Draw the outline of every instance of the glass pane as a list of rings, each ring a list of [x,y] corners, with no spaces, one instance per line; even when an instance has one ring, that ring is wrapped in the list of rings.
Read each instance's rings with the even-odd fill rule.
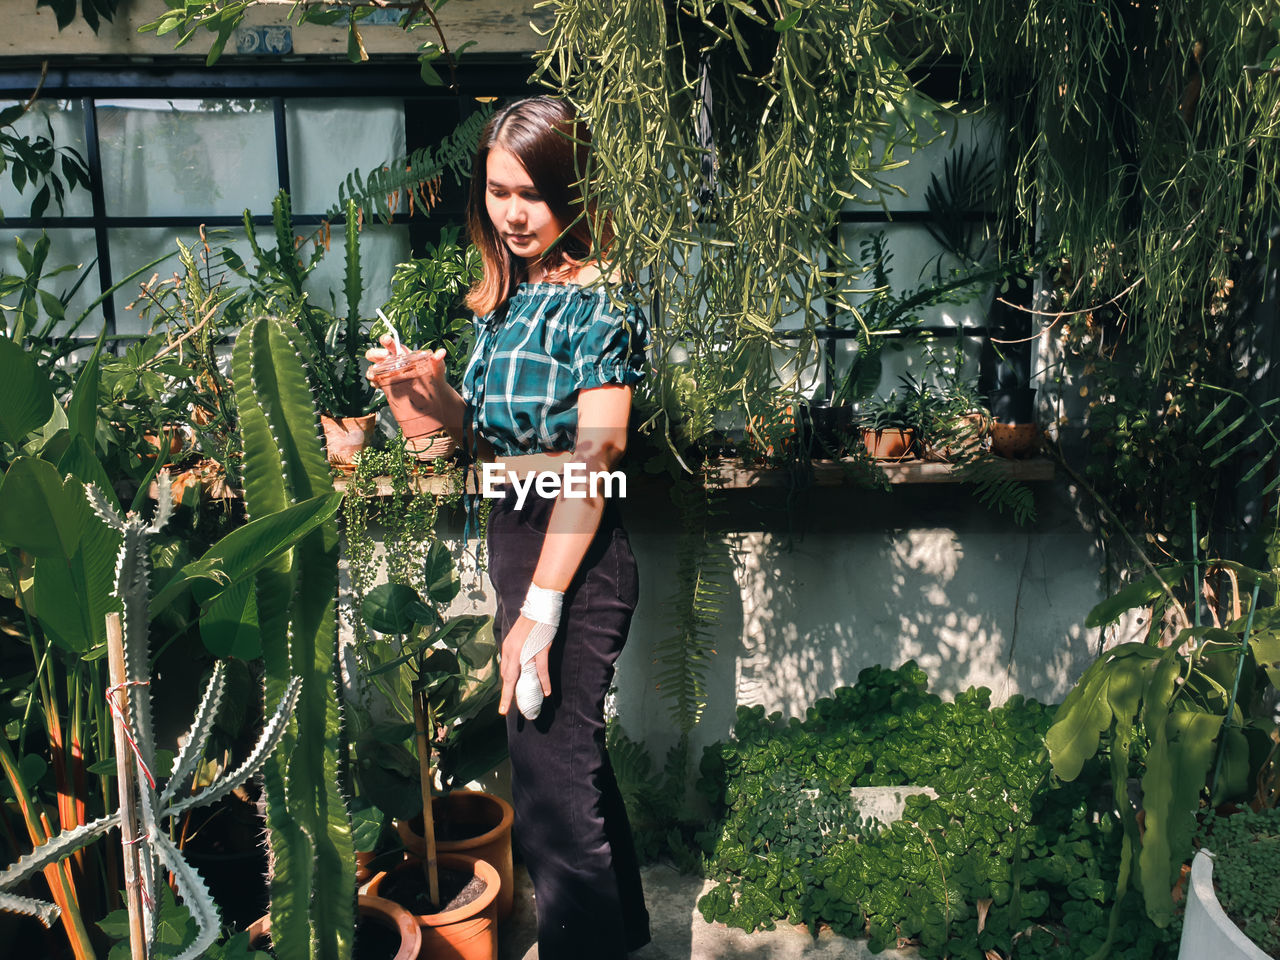
[[[360,316],[367,319],[376,316],[375,309],[384,305],[390,297],[392,275],[397,264],[412,258],[407,226],[398,224],[385,225],[367,222],[359,235],[362,285],[359,307]],[[345,317],[347,311],[344,287],[345,267],[342,225],[333,225],[330,238],[331,248],[306,279],[304,286],[313,304]]]
[[[97,112],[107,215],[114,216],[240,215],[246,207],[256,214],[266,213],[278,188],[273,112],[268,100],[174,100],[98,101]]]
[[[54,168],[65,187],[69,184],[62,170],[63,162],[61,148],[72,148],[83,162],[87,155],[85,146],[83,109],[79,100],[38,100],[13,126],[15,133],[32,138],[43,138],[51,142],[59,152]],[[11,166],[0,180],[0,210],[10,217],[24,217],[30,214],[31,202],[43,184],[26,184],[20,193],[14,186]],[[51,201],[45,212],[45,216],[88,216],[92,214],[92,201],[90,191],[81,185],[65,195],[61,212],[56,202]],[[14,105],[16,101],[0,101],[0,110]]]
[[[399,99],[305,99],[286,101],[286,127],[288,136],[291,198],[295,213],[324,214],[337,204],[339,186],[354,169],[364,176],[406,153],[403,100]]]
[[[63,309],[65,320],[56,323],[48,333],[53,337],[65,336],[73,322],[85,311],[100,292],[94,233],[87,229],[36,229],[8,230],[0,229],[0,275],[25,277],[27,273],[20,261],[17,241],[21,240],[29,253],[34,254],[44,232],[48,234],[49,246],[38,287],[65,302]],[[96,308],[78,329],[78,336],[96,336],[102,329],[102,312]],[[0,298],[0,303],[7,307],[17,307],[22,295],[16,291]],[[39,316],[34,333],[42,330],[50,315],[41,302],[38,306]],[[13,313],[6,311],[2,321],[12,334],[16,318]]]
[[[928,289],[938,290],[940,302],[911,309],[897,316],[890,326],[897,328],[915,325],[955,327],[984,325],[994,292],[993,283],[949,288],[954,281],[962,276],[960,262],[943,248],[924,225],[848,224],[841,227],[841,240],[850,257],[869,271],[844,289],[851,291],[876,287],[876,280],[870,269],[877,259],[875,237],[884,236],[879,256],[887,272],[887,293],[850,293],[850,299],[868,313],[863,315],[872,329],[883,328],[887,319],[901,302]],[[983,230],[983,223],[973,223],[974,230],[979,233]],[[982,243],[979,237],[973,247],[979,253]],[[850,327],[855,321],[848,317],[842,326]]]
[[[906,162],[904,166],[877,172],[875,179],[901,189],[887,190],[883,195],[885,207],[891,211],[924,211],[930,209],[926,196],[935,175],[945,191],[947,183],[947,164],[952,163],[952,185],[958,185],[957,174],[981,188],[975,191],[980,198],[990,198],[998,186],[997,160],[1000,141],[995,117],[976,113],[967,113],[949,117],[940,114],[941,127],[935,131],[924,118],[917,118],[916,133],[927,144],[914,153],[902,143],[896,143],[888,159],[896,163]],[[855,191],[855,195],[868,202],[847,201],[844,209],[852,211],[876,210],[881,206],[875,192],[864,188]],[[883,161],[888,139],[880,138],[873,149],[877,159]],[[902,127],[897,123],[893,135],[898,135]]]
[[[191,247],[202,265],[207,262],[197,226],[186,227],[134,228],[111,230],[109,236],[113,276],[115,282],[160,256],[170,254],[169,258],[145,270],[115,293],[116,332],[121,335],[143,335],[166,322],[165,308],[173,309],[163,296],[172,286],[165,282],[183,269],[178,257],[177,239]],[[225,266],[219,251],[228,246],[243,259],[251,261],[252,253],[240,230],[224,230],[206,229],[205,234],[209,244],[208,271],[203,280],[210,288],[221,282],[233,287],[243,286],[244,281]],[[142,290],[142,284],[150,282],[154,277],[158,283],[163,306]]]

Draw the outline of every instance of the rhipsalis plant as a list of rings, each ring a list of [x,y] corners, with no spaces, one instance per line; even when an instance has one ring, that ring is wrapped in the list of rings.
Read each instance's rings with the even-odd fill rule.
[[[149,957],[156,932],[158,894],[156,884],[161,869],[171,872],[175,885],[197,927],[196,938],[176,960],[195,960],[215,941],[219,933],[218,910],[198,872],[188,864],[163,824],[170,818],[221,799],[258,772],[281,741],[286,718],[294,711],[302,680],[291,678],[251,754],[241,765],[192,796],[177,796],[202,758],[218,712],[224,684],[224,665],[218,663],[164,788],[156,782],[157,756],[151,721],[149,626],[150,589],[147,537],[158,532],[169,517],[168,483],[162,483],[160,509],[151,524],[131,512],[125,520],[94,486],[85,487],[92,510],[122,538],[116,562],[116,596],[123,609],[123,655],[128,705],[126,741],[117,740],[116,747],[136,769],[136,791],[123,793],[118,811],[56,835],[0,873],[0,889],[8,888],[78,850],[127,819],[137,825],[136,838],[125,850],[126,857],[136,857],[137,883],[141,886],[143,952]],[[48,927],[59,914],[56,904],[0,892],[0,908],[38,917]]]
[[[271,905],[274,949],[279,960],[342,960],[350,956],[354,926],[355,861],[350,819],[339,784],[340,717],[335,672],[339,541],[336,521],[331,519],[313,530],[293,549],[260,570],[253,593],[242,600],[257,610],[266,678],[266,710],[272,712],[286,695],[291,676],[302,677],[297,710],[291,711],[280,754],[268,762],[263,773],[272,856]],[[255,519],[285,511],[292,504],[333,490],[307,377],[291,328],[277,317],[249,319],[237,337],[231,367],[246,453],[244,476],[246,510]]]

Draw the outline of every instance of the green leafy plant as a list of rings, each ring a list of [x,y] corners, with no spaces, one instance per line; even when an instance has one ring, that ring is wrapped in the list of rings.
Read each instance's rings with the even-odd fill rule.
[[[404,342],[422,350],[446,349],[446,368],[450,382],[459,382],[469,354],[473,333],[471,317],[462,307],[462,298],[479,276],[480,262],[478,249],[472,245],[464,249],[458,245],[459,228],[445,227],[437,243],[428,245],[424,256],[398,265],[392,277],[390,298],[383,308]],[[380,320],[374,324],[369,336],[375,339],[386,332]]]
[[[1172,891],[1181,865],[1188,858],[1198,807],[1251,796],[1259,767],[1269,750],[1271,723],[1258,713],[1258,699],[1279,678],[1280,636],[1275,599],[1280,582],[1274,575],[1227,561],[1207,561],[1231,580],[1237,617],[1201,626],[1199,605],[1193,622],[1172,588],[1187,579],[1196,593],[1201,589],[1199,562],[1161,567],[1094,608],[1085,621],[1091,627],[1106,626],[1131,609],[1151,606],[1148,641],[1125,643],[1106,651],[1087,669],[1065,700],[1045,741],[1055,773],[1064,780],[1076,780],[1088,760],[1106,748],[1124,836],[1118,886],[1122,896],[1132,880],[1141,889],[1148,917],[1163,927],[1175,917]],[[1139,768],[1145,828],[1140,837],[1136,812],[1128,801],[1125,786],[1132,764]],[[1181,627],[1166,645],[1159,643],[1166,613]],[[1242,581],[1255,586],[1246,611],[1237,585]],[[1117,908],[1111,919],[1109,939],[1116,934],[1121,914]]]
[[[31,200],[29,216],[35,219],[43,216],[52,200],[62,212],[66,192],[77,187],[89,188],[89,171],[84,159],[75,149],[54,146],[51,126],[47,135],[20,135],[14,129],[14,124],[30,111],[36,100],[39,91],[26,101],[0,110],[0,174],[8,173],[14,187],[20,194],[29,185],[41,184]],[[115,0],[84,0],[87,20],[93,3],[114,4]],[[58,0],[60,5],[74,7],[74,0]],[[58,13],[61,29],[63,11],[59,9]],[[96,21],[89,21],[96,32]],[[55,0],[43,0],[51,5]],[[5,217],[0,210],[0,221]]]
[[[1247,808],[1220,817],[1214,810],[1206,813],[1196,838],[1214,855],[1213,878],[1219,901],[1228,915],[1263,951],[1273,956],[1280,952],[1280,806],[1255,811]]]
[[[177,791],[188,780],[203,755],[222,694],[224,675],[221,663],[215,670],[165,788],[157,787],[158,764],[151,717],[149,629],[151,598],[146,540],[168,520],[169,499],[162,493],[158,515],[152,524],[133,514],[125,520],[94,486],[87,487],[88,504],[98,519],[117,533],[120,543],[116,564],[115,595],[123,612],[123,634],[112,642],[118,644],[123,676],[117,686],[130,692],[119,723],[115,747],[119,764],[133,766],[132,781],[123,781],[119,811],[52,837],[0,874],[0,889],[7,888],[69,855],[115,827],[121,828],[126,860],[125,874],[130,896],[131,937],[143,936],[146,956],[152,954],[159,923],[159,867],[169,871],[196,924],[194,940],[178,955],[183,960],[195,960],[218,937],[217,908],[199,875],[186,861],[160,824],[196,806],[207,805],[223,797],[261,770],[283,735],[285,720],[295,706],[302,680],[291,678],[278,706],[249,757],[237,770],[219,778],[192,797],[177,798]],[[48,926],[58,914],[61,906],[0,892],[0,908],[37,916]]]
[[[762,708],[739,708],[734,739],[705,750],[699,786],[712,804],[712,817],[704,838],[708,876],[720,882],[698,902],[704,917],[750,930],[786,921],[868,938],[871,951],[911,941],[925,957],[985,958],[995,950],[1021,957],[1081,958],[1101,945],[1107,907],[1117,892],[1112,873],[1119,855],[1120,830],[1110,817],[1099,817],[1090,797],[1106,769],[1095,763],[1088,779],[1059,786],[1049,776],[1042,742],[1054,709],[1019,697],[992,709],[987,689],[969,689],[948,702],[928,692],[924,674],[910,661],[895,671],[877,667],[862,671],[856,685],[815,702],[802,718],[766,717]],[[903,818],[889,824],[866,821],[851,799],[851,787],[902,786],[906,794]],[[1121,956],[1149,957],[1170,935],[1144,920],[1123,930]],[[936,797],[910,790],[931,787]]]
[[[412,706],[396,702],[396,689],[388,684],[379,687],[399,711],[409,710],[418,757],[418,790],[428,852],[424,867],[432,904],[440,904],[431,799],[434,791],[437,765],[444,789],[489,773],[506,755],[506,723],[496,710],[501,687],[496,667],[497,651],[490,617],[472,615],[444,616],[443,610],[458,594],[461,584],[449,549],[436,539],[428,551],[424,573],[425,595],[404,584],[385,583],[367,593],[360,612],[372,630],[402,638],[398,653],[367,669],[366,678],[373,681],[409,666],[414,678],[411,688]],[[419,811],[399,806],[407,791],[381,792],[377,785],[394,775],[396,765],[387,761],[391,746],[385,727],[375,727],[362,742],[360,771],[380,778],[363,777],[368,799],[397,817],[406,818]]]

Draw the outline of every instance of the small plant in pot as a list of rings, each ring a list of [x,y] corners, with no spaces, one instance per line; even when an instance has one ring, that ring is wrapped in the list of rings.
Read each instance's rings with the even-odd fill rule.
[[[937,394],[909,374],[904,374],[899,379],[902,395],[895,389],[886,397],[873,397],[862,416],[862,439],[868,455],[877,460],[900,461],[916,458],[924,448],[941,409],[941,401]]]
[[[442,348],[446,351],[445,366],[447,380],[455,383],[460,380],[468,357],[473,336],[473,324],[463,304],[463,297],[481,272],[478,248],[458,245],[459,227],[447,227],[442,230],[438,244],[427,244],[426,255],[397,265],[391,281],[391,297],[383,306],[370,334],[372,341],[392,332],[385,323],[390,320],[403,343],[417,345],[421,351],[432,352]],[[405,439],[407,448],[422,461],[451,455],[457,445],[446,431],[440,430],[426,436]]]
[[[1238,955],[1280,957],[1280,808],[1273,805],[1255,811],[1245,806],[1230,813],[1210,811],[1205,814],[1197,838],[1202,847],[1196,859],[1211,855],[1212,895],[1227,917],[1257,947],[1257,953],[1251,953],[1241,944]],[[1218,944],[1217,940],[1224,932],[1211,927],[1211,906],[1201,911],[1206,918],[1197,917],[1189,903],[1184,927],[1181,956],[1189,956],[1192,949],[1201,952],[1211,941],[1219,956],[1233,956],[1231,944]],[[1272,795],[1263,798],[1274,803],[1276,787],[1273,780]],[[1199,867],[1198,862],[1193,868],[1193,884]],[[1236,939],[1230,931],[1224,931],[1230,940]],[[1193,889],[1192,896],[1198,896],[1202,891]]]
[[[445,609],[461,588],[450,550],[437,540],[429,548],[425,564],[423,594],[406,584],[386,583],[369,591],[360,610],[369,629],[403,638],[398,653],[366,669],[364,677],[386,695],[390,708],[412,716],[412,724],[376,723],[357,742],[357,769],[365,796],[381,809],[404,821],[421,812],[424,824],[420,839],[421,864],[373,880],[370,891],[399,901],[423,918],[425,939],[444,932],[446,916],[457,911],[447,906],[450,874],[465,885],[471,878],[470,858],[453,851],[476,848],[466,841],[481,839],[494,870],[481,900],[496,907],[499,896],[510,902],[510,805],[488,794],[449,790],[490,772],[506,755],[505,723],[496,710],[500,689],[490,616],[444,616]],[[416,750],[416,764],[398,739],[411,732]],[[459,840],[459,835],[479,831],[481,835]],[[438,775],[443,796],[435,795]]]

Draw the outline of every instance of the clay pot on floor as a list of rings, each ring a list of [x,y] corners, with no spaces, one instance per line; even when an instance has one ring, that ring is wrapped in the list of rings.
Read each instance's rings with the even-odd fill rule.
[[[324,431],[328,460],[331,465],[343,468],[352,467],[354,455],[368,446],[373,436],[377,414],[369,414],[357,417],[332,417],[326,414],[321,414],[320,419]]]
[[[500,888],[497,898],[497,917],[504,921],[512,911],[514,886],[511,835],[513,811],[509,803],[496,795],[480,791],[456,790],[442,796],[433,797],[432,810],[437,829],[437,853],[461,854],[481,859],[492,865],[499,874]],[[408,821],[396,821],[396,829],[407,852],[421,859],[426,858],[426,845],[422,833],[422,819],[420,815]],[[465,838],[454,836],[459,833],[469,834]]]
[[[484,884],[484,890],[471,901],[455,908],[433,913],[413,914],[421,929],[422,945],[419,954],[420,960],[497,960],[497,926],[496,903],[499,887],[498,872],[485,861],[458,854],[442,854],[437,857],[440,869],[461,872],[480,879]],[[380,896],[390,887],[402,882],[417,880],[425,884],[422,862],[408,859],[391,871],[378,874],[369,884],[369,895]]]

